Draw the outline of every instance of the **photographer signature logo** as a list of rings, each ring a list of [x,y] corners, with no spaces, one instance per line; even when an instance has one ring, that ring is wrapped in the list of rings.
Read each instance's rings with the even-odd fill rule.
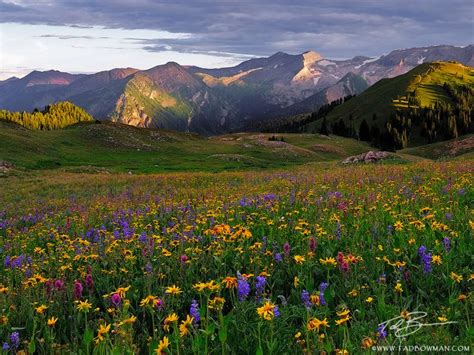
[[[408,313],[402,316],[396,317],[379,324],[382,331],[390,330],[394,331],[394,335],[399,338],[408,336],[415,333],[424,327],[437,326],[443,326],[456,323],[458,323],[454,321],[450,321],[433,323],[424,323],[420,321],[427,316],[427,312],[417,311],[413,311],[415,312]]]

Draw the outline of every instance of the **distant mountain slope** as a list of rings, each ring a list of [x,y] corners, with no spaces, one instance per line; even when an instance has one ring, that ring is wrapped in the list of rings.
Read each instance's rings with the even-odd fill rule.
[[[31,111],[37,107],[44,107],[49,104],[62,100],[62,91],[75,81],[83,77],[83,75],[76,75],[54,70],[41,72],[39,71],[34,71],[20,79],[8,79],[0,84],[0,109],[6,109],[14,111]]]
[[[13,79],[0,82],[0,108],[18,111],[24,110],[29,111],[55,102],[67,100],[82,107],[96,118],[103,120],[107,119],[142,127],[158,127],[212,134],[249,129],[257,122],[284,115],[305,113],[317,110],[321,106],[344,96],[358,94],[381,79],[393,77],[405,73],[421,63],[438,60],[456,60],[466,65],[472,65],[474,61],[474,45],[464,47],[440,46],[397,50],[377,58],[359,56],[346,60],[332,60],[324,58],[321,54],[311,51],[296,55],[279,52],[267,58],[254,58],[233,67],[216,69],[207,69],[170,63],[145,70],[129,68],[111,70],[89,75],[75,75],[56,71],[33,72],[21,79]]]
[[[284,113],[289,115],[301,113],[303,112],[308,113],[317,111],[322,106],[338,99],[359,94],[366,90],[369,86],[366,80],[360,76],[350,72],[335,84],[314,94],[303,100],[285,109],[284,108]]]

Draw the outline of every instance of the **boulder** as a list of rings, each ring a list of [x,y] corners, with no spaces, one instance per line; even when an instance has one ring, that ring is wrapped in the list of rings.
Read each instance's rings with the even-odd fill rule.
[[[342,161],[342,164],[359,163],[363,162],[368,163],[372,163],[380,161],[389,157],[390,155],[388,152],[384,151],[368,151],[370,152],[360,154],[360,155],[351,156],[347,158]]]

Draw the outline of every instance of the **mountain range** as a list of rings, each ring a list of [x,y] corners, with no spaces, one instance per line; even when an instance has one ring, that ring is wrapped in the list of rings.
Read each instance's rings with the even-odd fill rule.
[[[360,56],[345,60],[333,60],[325,58],[319,53],[311,51],[296,55],[279,52],[269,57],[250,59],[234,67],[211,69],[182,65],[172,62],[145,70],[122,68],[91,74],[71,74],[53,70],[40,72],[34,71],[22,78],[11,78],[0,82],[0,108],[15,111],[31,111],[59,101],[69,101],[83,108],[97,119],[114,121],[140,127],[160,128],[196,132],[207,135],[246,130],[256,122],[274,117],[315,111],[323,105],[342,97],[359,94],[381,79],[394,77],[405,73],[422,63],[437,61],[455,61],[474,67],[474,45],[462,47],[438,46],[396,50],[376,58]]]

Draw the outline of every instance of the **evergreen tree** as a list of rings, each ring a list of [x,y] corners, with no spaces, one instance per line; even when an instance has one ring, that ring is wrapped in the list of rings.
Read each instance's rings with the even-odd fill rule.
[[[325,116],[322,122],[321,127],[319,132],[320,134],[328,136],[329,135],[329,131],[328,131],[326,118]]]
[[[370,142],[372,139],[370,129],[365,119],[361,122],[359,129],[359,138],[360,140]]]

